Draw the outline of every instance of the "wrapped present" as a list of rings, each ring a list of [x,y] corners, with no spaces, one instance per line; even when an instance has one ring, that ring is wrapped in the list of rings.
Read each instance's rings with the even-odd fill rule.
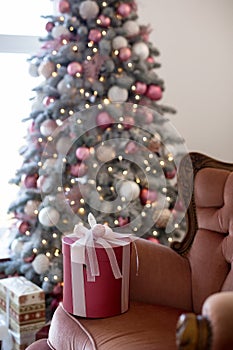
[[[4,315],[5,322],[5,326],[8,331],[7,337],[12,337],[13,344],[13,349],[24,349],[35,340],[35,333],[45,325],[45,296],[43,290],[32,282],[21,276],[22,277],[11,277],[0,280],[0,312],[3,317]],[[2,340],[7,338],[5,337],[2,336]]]
[[[89,214],[88,219],[91,229],[89,230],[82,225],[76,225],[74,229],[74,233],[63,237],[62,243],[63,249],[63,272],[64,278],[63,305],[66,310],[73,315],[90,318],[100,318],[114,316],[126,312],[129,306],[129,288],[130,260],[131,246],[136,237],[131,234],[122,234],[113,232],[109,226],[97,224],[95,219],[92,214]]]

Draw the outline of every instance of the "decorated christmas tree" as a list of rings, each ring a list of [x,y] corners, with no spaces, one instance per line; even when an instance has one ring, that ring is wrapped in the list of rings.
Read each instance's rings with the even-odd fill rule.
[[[11,229],[14,239],[9,244],[11,251],[11,260],[0,265],[1,271],[8,275],[23,275],[43,288],[46,294],[48,317],[52,314],[62,297],[63,276],[61,242],[62,236],[72,232],[76,223],[86,225],[88,213],[92,212],[98,222],[107,224],[117,232],[129,232],[141,237],[166,245],[183,235],[183,209],[177,194],[177,167],[185,150],[183,141],[165,114],[174,112],[173,108],[162,105],[164,82],[157,74],[159,52],[149,40],[150,26],[139,24],[136,2],[132,0],[60,0],[55,3],[56,13],[45,17],[46,34],[41,40],[40,50],[29,59],[30,75],[40,78],[40,83],[35,87],[31,113],[24,121],[30,122],[25,139],[25,144],[20,151],[23,161],[12,182],[19,186],[18,196],[9,207],[13,222]]]

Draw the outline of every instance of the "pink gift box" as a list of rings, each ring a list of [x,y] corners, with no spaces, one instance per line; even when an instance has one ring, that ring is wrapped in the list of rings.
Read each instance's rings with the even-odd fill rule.
[[[99,267],[99,275],[95,277],[92,281],[89,280],[86,265],[72,261],[71,247],[79,238],[69,235],[63,238],[63,271],[64,279],[63,302],[64,308],[73,315],[90,318],[101,318],[114,316],[126,312],[129,307],[129,285],[130,263],[131,243],[130,239],[122,241],[119,240],[119,245],[110,244],[111,248],[104,248],[95,242],[95,250]],[[107,249],[111,249],[114,254],[122,276],[121,278],[115,278],[108,254]]]

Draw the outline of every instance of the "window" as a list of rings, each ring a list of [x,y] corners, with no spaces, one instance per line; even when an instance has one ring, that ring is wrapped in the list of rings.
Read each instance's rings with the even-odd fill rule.
[[[1,113],[0,144],[1,173],[0,180],[0,228],[2,229],[8,225],[7,211],[10,204],[16,197],[18,189],[16,186],[9,184],[9,180],[14,177],[16,171],[21,165],[22,160],[18,154],[19,149],[24,143],[23,139],[27,131],[27,124],[21,121],[29,116],[31,109],[30,97],[32,96],[32,89],[39,84],[35,78],[31,77],[28,70],[29,66],[27,60],[31,54],[35,53],[40,44],[37,37],[45,35],[45,27],[46,20],[41,18],[42,15],[48,15],[53,13],[53,1],[49,0],[12,0],[9,2],[5,1],[2,5],[1,9],[2,13],[9,14],[2,16],[0,23],[0,65],[1,87],[1,103],[0,107]]]

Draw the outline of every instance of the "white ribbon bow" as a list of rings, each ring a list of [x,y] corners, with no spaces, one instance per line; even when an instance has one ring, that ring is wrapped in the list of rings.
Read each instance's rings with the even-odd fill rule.
[[[79,238],[71,246],[71,260],[75,263],[84,264],[86,265],[87,279],[89,281],[95,281],[95,277],[100,275],[99,266],[95,248],[96,244],[101,245],[105,250],[108,256],[114,277],[117,279],[122,278],[122,276],[112,245],[123,246],[129,244],[129,240],[133,241],[138,238],[131,234],[122,234],[113,232],[111,228],[106,225],[97,224],[96,220],[91,213],[88,216],[88,221],[91,228],[90,230],[83,226],[79,224],[74,226],[74,233],[68,236],[71,238]]]

